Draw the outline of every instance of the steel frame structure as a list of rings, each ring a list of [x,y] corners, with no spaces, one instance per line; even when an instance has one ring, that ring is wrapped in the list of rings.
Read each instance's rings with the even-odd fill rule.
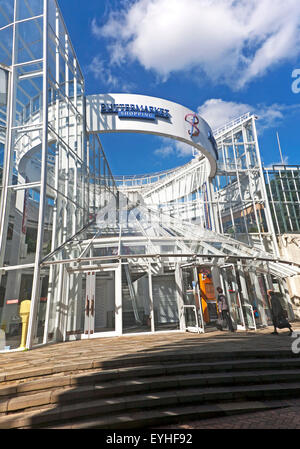
[[[31,299],[31,309],[27,342],[27,347],[32,347],[37,328],[37,319],[43,276],[40,269],[41,260],[47,253],[60,245],[69,236],[81,230],[95,207],[96,199],[103,191],[111,192],[116,188],[98,136],[88,136],[85,124],[84,99],[84,82],[79,64],[56,0],[8,0],[0,4],[0,58],[9,75],[8,102],[1,107],[1,122],[6,125],[5,136],[2,129],[3,172],[1,190],[0,248],[1,286],[5,290],[1,320],[1,329],[6,329],[13,314],[17,314],[17,306],[9,310],[7,303],[14,299]],[[49,284],[62,285],[61,270],[56,271],[51,268],[49,274]],[[46,318],[50,314],[47,307]],[[105,202],[105,193],[101,197]],[[24,286],[24,277],[28,278]]]
[[[121,335],[125,332],[156,332],[163,329],[157,315],[164,308],[159,286],[174,287],[169,297],[173,310],[169,314],[172,318],[164,329],[184,331],[187,327],[185,313],[195,308],[189,301],[184,285],[189,275],[195,284],[194,294],[200,295],[197,279],[199,267],[210,267],[215,283],[227,289],[233,285],[240,289],[240,302],[251,311],[254,296],[260,311],[260,325],[268,325],[268,314],[262,283],[271,288],[275,278],[285,294],[284,277],[300,274],[300,264],[280,259],[260,156],[254,116],[246,114],[215,131],[219,152],[218,172],[214,179],[209,178],[208,161],[198,152],[189,163],[175,169],[149,175],[113,177],[98,135],[91,134],[86,126],[85,113],[84,79],[56,0],[6,0],[0,4],[0,68],[8,78],[7,102],[0,105],[0,148],[3,155],[2,166],[0,217],[0,326],[9,337],[13,349],[17,347],[19,335],[13,336],[12,323],[22,299],[32,300],[26,347],[72,338],[78,330],[83,334],[80,320],[82,291],[91,287],[91,273],[97,273],[99,285],[114,279],[114,315],[110,320],[113,335]],[[146,307],[151,326],[142,330],[140,325],[129,327],[125,318],[133,314],[136,324],[141,324],[141,300],[146,293],[148,300]],[[243,309],[230,301],[242,329],[246,327]],[[201,306],[195,319],[199,332],[205,330]],[[257,326],[251,312],[247,326]]]

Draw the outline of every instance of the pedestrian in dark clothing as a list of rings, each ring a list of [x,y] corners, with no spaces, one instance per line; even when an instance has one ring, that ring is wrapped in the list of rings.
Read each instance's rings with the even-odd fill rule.
[[[221,287],[217,287],[218,295],[217,302],[218,300],[218,309],[222,316],[222,318],[227,324],[230,331],[232,332],[236,331],[234,330],[229,310],[229,308],[227,302],[226,297],[223,293],[223,291]]]
[[[277,328],[281,329],[284,328],[288,328],[290,331],[289,335],[292,335],[293,331],[291,326],[286,317],[286,314],[284,309],[281,303],[280,298],[281,294],[280,293],[276,293],[272,290],[268,290],[267,293],[269,300],[271,311],[272,318],[274,329],[275,330],[271,333],[274,335],[278,335],[278,333]]]

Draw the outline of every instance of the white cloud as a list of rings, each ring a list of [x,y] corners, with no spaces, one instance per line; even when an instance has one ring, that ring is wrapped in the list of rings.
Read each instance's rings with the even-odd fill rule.
[[[126,7],[117,12],[112,12],[104,26],[99,27],[94,19],[92,23],[92,32],[97,38],[108,38],[112,64],[123,64],[126,59],[137,60],[146,70],[153,70],[165,80],[171,72],[195,69],[214,81],[225,82],[235,89],[240,88],[255,78],[263,75],[276,64],[295,57],[300,54],[300,4],[299,0],[259,0],[185,0],[137,0],[126,3]]]
[[[203,105],[198,108],[198,114],[207,121],[212,129],[216,129],[248,112],[255,114],[258,118],[257,126],[260,133],[261,133],[266,129],[273,128],[279,125],[284,119],[286,115],[300,109],[300,104],[291,105],[279,104],[275,103],[271,105],[259,104],[255,106],[243,103],[239,103],[231,101],[225,101],[221,99],[208,99]]]
[[[198,114],[205,119],[212,129],[215,130],[220,127],[248,112],[257,116],[259,121],[255,122],[260,136],[266,129],[275,128],[280,126],[288,114],[299,113],[300,104],[289,105],[279,104],[275,104],[269,105],[261,104],[254,106],[244,103],[239,103],[231,101],[225,101],[221,99],[208,99],[203,105],[198,107]],[[161,146],[155,150],[154,154],[159,157],[164,158],[172,157],[177,158],[185,158],[193,156],[193,147],[185,143],[167,138],[160,137]],[[286,156],[283,163],[287,164],[289,162]]]
[[[93,73],[94,77],[99,80],[103,83],[110,86],[114,87],[118,86],[118,79],[114,76],[109,68],[108,68],[103,59],[100,58],[100,56],[95,56],[92,61],[87,68],[87,71]]]
[[[181,157],[185,158],[193,155],[193,147],[190,145],[179,141],[175,141],[175,150],[178,157]]]
[[[231,101],[224,101],[221,99],[208,99],[203,105],[198,108],[198,112],[201,117],[205,119],[212,129],[215,129],[224,125],[228,122],[248,112],[253,112],[253,107],[247,104],[240,103],[236,103]]]
[[[99,56],[95,56],[92,60],[90,64],[86,68],[87,72],[92,73],[96,79],[100,81],[103,85],[111,89],[115,89],[120,92],[131,92],[135,87],[133,83],[124,81],[124,79],[120,77],[115,76],[110,66],[106,62],[106,61]]]
[[[157,156],[164,158],[170,157],[183,158],[191,157],[193,154],[193,148],[192,146],[179,141],[174,140],[170,140],[169,138],[160,137],[159,139],[162,143],[162,145],[153,152]]]
[[[170,155],[174,155],[174,149],[171,145],[167,145],[159,148],[154,151],[154,154],[163,158],[169,157]]]

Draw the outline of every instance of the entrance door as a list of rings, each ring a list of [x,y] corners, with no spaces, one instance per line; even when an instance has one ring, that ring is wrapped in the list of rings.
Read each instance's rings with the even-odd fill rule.
[[[202,309],[200,298],[199,286],[197,276],[197,269],[194,267],[183,267],[181,271],[183,290],[183,307],[185,327],[186,331],[200,333],[204,333],[204,325]]]
[[[68,288],[67,315],[65,320],[65,327],[63,331],[67,339],[71,340],[82,338],[84,339],[102,336],[122,335],[122,300],[121,277],[121,267],[118,263],[113,266],[110,265],[101,269],[88,270],[68,270]]]
[[[116,329],[116,316],[115,295],[115,271],[95,271],[86,273],[86,285],[82,287],[85,291],[84,324],[84,334],[88,339],[92,336],[98,336],[102,333],[115,333]]]
[[[230,313],[234,324],[238,330],[246,330],[245,322],[240,294],[240,293],[236,279],[236,270],[234,265],[230,265],[222,267],[222,272],[225,285],[226,286],[225,291],[229,304]]]

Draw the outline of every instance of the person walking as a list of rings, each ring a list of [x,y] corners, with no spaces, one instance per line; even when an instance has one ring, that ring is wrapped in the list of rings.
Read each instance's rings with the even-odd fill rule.
[[[221,287],[217,287],[218,296],[217,300],[218,304],[218,309],[221,315],[223,320],[227,322],[228,328],[231,332],[235,332],[232,322],[231,317],[229,312],[229,308],[227,302],[226,296],[225,296]]]
[[[278,333],[277,328],[281,329],[284,328],[288,328],[290,331],[289,335],[291,336],[293,332],[292,328],[286,317],[286,314],[284,309],[281,303],[280,298],[281,294],[279,293],[275,293],[275,292],[271,290],[267,290],[267,295],[268,295],[271,312],[274,329],[275,330],[271,333],[274,335],[278,335]]]

